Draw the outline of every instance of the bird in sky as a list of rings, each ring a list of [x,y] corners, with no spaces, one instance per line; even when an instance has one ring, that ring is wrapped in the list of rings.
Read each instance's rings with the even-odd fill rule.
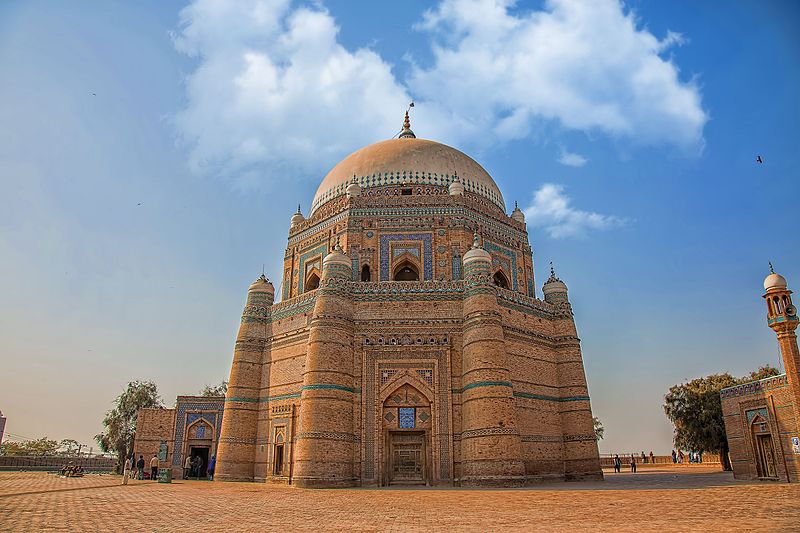
[[[757,163],[762,164],[763,162],[763,160],[761,156],[759,154],[756,159]]]
[[[92,96],[96,96],[96,93],[91,93]]]

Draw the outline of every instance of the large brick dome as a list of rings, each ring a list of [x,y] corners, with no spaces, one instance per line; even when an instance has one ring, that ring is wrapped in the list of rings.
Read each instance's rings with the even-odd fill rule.
[[[347,187],[355,176],[359,185],[364,188],[392,185],[412,184],[449,185],[457,174],[467,192],[473,192],[488,199],[505,211],[502,195],[493,179],[483,167],[469,156],[454,148],[434,141],[409,137],[405,137],[378,142],[360,149],[343,159],[325,176],[316,193],[312,205],[312,212],[328,201],[345,194]]]

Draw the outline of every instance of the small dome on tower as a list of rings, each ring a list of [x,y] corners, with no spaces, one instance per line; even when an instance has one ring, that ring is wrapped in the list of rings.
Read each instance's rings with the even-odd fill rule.
[[[517,203],[515,201],[515,208],[511,214],[511,218],[519,222],[524,223],[525,223],[525,217],[524,213],[520,210]]]
[[[771,290],[782,290],[787,288],[787,283],[786,279],[782,276],[773,272],[765,278],[764,283],[764,289],[769,292]]]
[[[465,190],[463,185],[457,175],[454,175],[454,180],[449,184],[448,188],[449,194],[454,196],[463,195]]]
[[[491,263],[491,256],[484,248],[480,246],[477,232],[475,232],[473,236],[473,245],[471,249],[465,253],[462,259],[463,264],[466,265],[474,261],[483,261]]]
[[[345,266],[349,269],[352,268],[351,259],[345,254],[340,245],[337,237],[337,241],[333,251],[326,255],[323,260],[323,270],[326,266],[335,264],[338,265]]]
[[[361,188],[359,184],[355,175],[354,175],[352,181],[346,189],[346,194],[348,198],[360,196],[361,192]]]
[[[543,292],[545,301],[553,303],[558,302],[565,302],[569,299],[567,298],[568,290],[566,284],[556,276],[551,261],[551,274],[543,286]]]
[[[263,273],[257,280],[250,285],[249,291],[266,292],[274,294],[274,287],[268,278],[267,279]]]
[[[297,211],[291,218],[291,227],[294,227],[299,224],[306,220],[304,216],[303,216],[301,212],[300,205],[298,205],[298,207]]]

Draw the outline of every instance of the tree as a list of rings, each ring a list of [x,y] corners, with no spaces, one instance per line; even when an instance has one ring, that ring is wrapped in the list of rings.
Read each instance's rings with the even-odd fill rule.
[[[220,384],[213,386],[205,385],[205,387],[201,390],[200,395],[206,397],[225,396],[227,391],[228,386],[228,382],[224,379]]]
[[[596,442],[602,439],[604,434],[604,428],[601,422],[598,417],[593,417],[593,424]]]
[[[62,439],[59,444],[59,451],[62,455],[69,456],[77,455],[78,452],[81,446],[76,440],[72,439]]]
[[[739,380],[727,373],[717,374],[695,379],[686,383],[672,386],[665,397],[664,410],[666,415],[674,425],[674,443],[677,448],[693,451],[718,452],[724,470],[732,470],[728,457],[728,446],[721,406],[720,391],[725,388],[778,374],[778,370],[767,365]]]
[[[778,375],[781,373],[778,369],[768,364],[761,366],[756,372],[751,372],[747,378],[743,378],[742,382],[746,382],[755,381]]]
[[[103,421],[105,429],[103,433],[96,435],[95,439],[103,452],[117,453],[117,471],[121,472],[123,463],[130,453],[134,442],[136,419],[139,410],[145,408],[155,408],[164,407],[158,394],[157,387],[153,382],[143,382],[136,381],[128,383],[126,390],[116,398],[114,408],[107,413]]]
[[[25,441],[21,442],[9,441],[4,442],[0,447],[0,452],[3,455],[31,455],[38,456],[55,455],[60,443],[56,441],[43,437],[39,439]]]

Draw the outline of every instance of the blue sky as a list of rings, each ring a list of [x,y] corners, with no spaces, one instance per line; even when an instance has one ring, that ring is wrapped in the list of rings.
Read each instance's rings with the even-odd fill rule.
[[[399,127],[407,100],[414,98],[413,127],[418,135],[454,145],[478,159],[496,179],[509,207],[516,201],[526,210],[540,292],[551,259],[570,289],[595,413],[607,427],[600,451],[670,450],[671,429],[660,407],[666,388],[684,379],[720,371],[742,375],[764,363],[778,364],[777,343],[764,321],[761,284],[770,259],[793,287],[800,284],[797,226],[800,95],[800,6],[795,2],[517,2],[302,3],[274,0],[259,2],[6,2],[0,5],[0,293],[0,409],[9,419],[7,432],[29,437],[75,438],[89,444],[111,402],[129,379],[156,380],[167,403],[226,377],[246,289],[265,263],[268,276],[278,281],[290,216],[299,202],[305,213],[320,179],[335,162],[356,148],[391,136]]]

